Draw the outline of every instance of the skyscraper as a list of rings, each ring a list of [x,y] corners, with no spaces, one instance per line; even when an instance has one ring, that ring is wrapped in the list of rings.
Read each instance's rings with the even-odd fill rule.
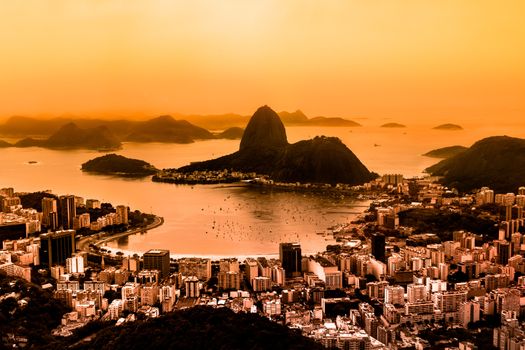
[[[302,261],[301,248],[299,243],[280,243],[280,259],[283,267],[285,271],[286,277],[297,277],[301,275],[302,269]]]
[[[169,250],[156,249],[152,249],[147,252],[143,255],[144,261],[144,270],[156,270],[160,271],[161,277],[162,278],[169,276],[170,268],[170,259]]]
[[[76,230],[66,230],[50,233],[40,234],[40,260],[41,264],[50,267],[57,264],[64,264],[67,258],[70,258],[75,251],[75,238]]]
[[[128,223],[128,207],[123,205],[118,205],[116,208],[116,212],[118,220],[118,223],[121,224],[127,225]]]
[[[60,224],[63,229],[72,229],[74,224],[74,220],[76,213],[75,196],[71,195],[68,195],[59,197],[60,205]]]
[[[57,205],[57,201],[53,198],[46,197],[42,199],[42,224],[53,231],[57,229],[58,224],[57,219],[58,212]]]
[[[372,254],[376,259],[380,261],[385,262],[385,236],[381,233],[374,233],[371,238],[371,246]]]

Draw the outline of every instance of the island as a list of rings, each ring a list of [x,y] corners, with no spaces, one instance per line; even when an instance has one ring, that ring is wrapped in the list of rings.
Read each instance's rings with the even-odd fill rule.
[[[159,171],[153,165],[141,160],[129,158],[115,154],[106,154],[106,155],[92,159],[82,164],[81,170],[85,172],[110,175],[141,177],[152,175]]]
[[[389,123],[387,123],[380,126],[383,128],[404,128],[407,126],[399,123],[391,122]]]
[[[503,192],[510,192],[515,191],[523,184],[525,177],[525,139],[503,136],[496,136],[486,138],[476,142],[468,149],[454,156],[444,160],[426,169],[431,175],[442,176],[441,182],[447,186],[456,188],[461,191],[466,191],[487,186],[496,191]]]
[[[438,130],[452,131],[459,130],[463,130],[463,127],[459,125],[455,124],[448,123],[446,124],[442,124],[434,127],[433,129]]]
[[[269,176],[273,181],[288,182],[339,184],[359,185],[374,179],[376,175],[370,172],[352,152],[338,138],[321,136],[291,144],[288,143],[285,128],[278,114],[266,105],[256,111],[247,125],[240,143],[239,151],[216,159],[193,163],[178,169],[163,169],[163,175],[171,173],[178,177],[182,174],[189,174],[197,172],[201,174],[208,172],[228,169],[235,172],[246,173],[253,173]],[[155,181],[176,182],[168,176],[156,176]]]
[[[244,129],[240,127],[232,127],[227,129],[220,133],[216,134],[216,137],[222,139],[230,139],[232,140],[237,139],[241,139],[244,133]]]
[[[439,158],[444,159],[452,157],[458,154],[463,152],[468,149],[467,147],[458,145],[453,145],[455,146],[451,146],[435,149],[423,154],[423,156],[425,156],[433,158]]]
[[[5,141],[1,140],[0,141],[0,148],[12,147],[10,146],[13,146],[9,143]]]

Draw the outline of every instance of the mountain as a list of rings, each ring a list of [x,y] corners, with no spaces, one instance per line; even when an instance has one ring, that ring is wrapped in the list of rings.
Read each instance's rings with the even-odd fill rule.
[[[297,110],[294,112],[289,112],[283,111],[278,114],[282,121],[285,125],[296,126],[321,126],[344,127],[356,127],[361,125],[351,120],[346,119],[337,117],[328,117],[320,116],[309,119],[301,110]]]
[[[505,136],[496,136],[480,140],[463,152],[442,161],[425,170],[432,175],[443,176],[442,182],[447,186],[454,187],[461,191],[466,191],[487,186],[498,192],[516,192],[519,186],[525,185],[525,139],[516,138]]]
[[[106,126],[101,126],[89,129],[84,129],[80,128],[74,123],[68,123],[63,126],[48,138],[43,140],[28,138],[22,140],[15,143],[15,147],[41,147],[57,149],[117,149],[121,147],[121,143],[111,131]]]
[[[358,127],[362,125],[353,121],[338,117],[329,117],[320,116],[309,119],[306,125],[311,126],[321,126],[342,127]]]
[[[463,152],[469,148],[463,146],[457,145],[453,146],[451,146],[432,150],[422,155],[425,156],[435,158],[443,158],[441,159],[449,158]]]
[[[155,174],[158,170],[153,165],[141,160],[128,158],[117,154],[106,154],[106,155],[92,159],[82,164],[81,171],[103,174],[134,176],[145,176]]]
[[[263,106],[257,110],[249,121],[240,144],[240,152],[251,148],[280,148],[288,145],[286,133],[284,126],[279,116],[268,106]]]
[[[390,123],[387,123],[380,126],[383,128],[404,128],[407,126],[405,125],[393,122]]]
[[[277,163],[272,174],[272,178],[277,181],[294,182],[337,183],[343,183],[355,185],[371,180],[374,178],[367,169],[354,154],[354,153],[343,144],[340,139],[333,137],[318,136],[310,140],[300,141],[291,145],[286,148],[284,153]]]
[[[165,115],[143,122],[138,122],[132,129],[130,134],[126,137],[125,141],[140,142],[162,142],[185,143],[189,143],[194,142],[195,139],[211,139],[215,136],[205,129],[196,126],[184,120],[175,120],[172,116]]]
[[[458,130],[463,130],[463,129],[460,125],[447,123],[448,124],[442,124],[435,127],[432,129],[439,130],[451,130],[449,131]]]
[[[307,123],[308,121],[308,117],[300,110],[296,110],[295,112],[291,112],[283,111],[279,113],[278,114],[284,124],[300,124]]]
[[[277,114],[269,106],[263,106],[256,111],[248,123],[240,143],[239,151],[222,157],[206,161],[193,163],[177,170],[184,172],[190,172],[194,171],[232,169],[245,172],[255,172],[269,175],[275,180],[287,182],[304,182],[360,184],[371,180],[375,177],[339,139],[331,137],[317,137],[311,140],[306,140],[290,145],[287,141],[286,131],[282,122]]]
[[[5,141],[1,140],[0,141],[0,148],[12,147],[10,146],[13,146],[9,143]]]
[[[241,139],[244,133],[244,129],[239,127],[232,127],[227,129],[220,133],[216,134],[216,137],[220,139],[232,139],[230,140],[237,139]]]
[[[84,118],[56,118],[44,120],[34,118],[22,117],[10,117],[3,125],[0,125],[0,134],[12,137],[28,136],[32,137],[36,136],[41,139],[44,136],[52,135],[55,131],[72,124],[76,125],[79,129],[88,129],[109,130],[109,132],[120,140],[139,142],[161,142],[190,143],[197,139],[209,139],[214,137],[211,133],[184,120],[176,120],[170,116],[162,116],[144,121],[138,121],[121,119],[117,120],[90,119]],[[20,144],[25,145],[33,145],[30,140],[25,140]]]

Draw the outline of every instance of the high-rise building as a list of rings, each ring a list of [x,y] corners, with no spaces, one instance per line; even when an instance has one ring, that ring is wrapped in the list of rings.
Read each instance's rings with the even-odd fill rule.
[[[502,265],[506,265],[507,264],[510,257],[511,252],[511,248],[510,243],[504,240],[500,241],[498,241],[497,248],[498,259],[498,263]]]
[[[160,271],[161,278],[168,277],[170,270],[170,259],[169,250],[153,249],[143,254],[144,264],[144,270],[156,270]]]
[[[302,269],[302,259],[301,248],[299,243],[280,243],[280,258],[282,266],[285,271],[286,277],[297,277],[301,275]]]
[[[75,251],[75,238],[76,230],[65,230],[52,233],[40,234],[40,260],[41,264],[50,267],[57,264],[64,264],[67,258],[70,258]]]
[[[53,231],[57,229],[57,214],[58,216],[57,202],[54,198],[46,197],[42,199],[42,224]]]
[[[218,285],[219,289],[224,290],[229,290],[231,289],[236,290],[240,289],[240,273],[237,271],[230,271],[226,272],[219,272],[218,277]]]
[[[76,213],[75,196],[71,195],[68,195],[59,197],[60,207],[60,224],[64,230],[72,229],[74,224],[74,220]]]
[[[371,240],[372,255],[378,260],[384,262],[385,262],[385,236],[380,233],[376,233],[372,235]]]
[[[122,224],[127,225],[128,223],[128,207],[123,205],[118,205],[116,208],[117,220],[119,224]]]

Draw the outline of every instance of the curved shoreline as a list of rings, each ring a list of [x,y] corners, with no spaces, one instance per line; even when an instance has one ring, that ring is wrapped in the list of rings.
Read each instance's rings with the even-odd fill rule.
[[[77,250],[91,252],[91,249],[89,249],[89,245],[92,244],[99,246],[107,242],[138,233],[140,232],[147,231],[154,229],[164,224],[164,217],[155,216],[155,218],[153,222],[145,227],[135,228],[128,230],[124,232],[112,235],[107,236],[106,237],[107,233],[103,232],[90,236],[81,238],[77,244]]]

